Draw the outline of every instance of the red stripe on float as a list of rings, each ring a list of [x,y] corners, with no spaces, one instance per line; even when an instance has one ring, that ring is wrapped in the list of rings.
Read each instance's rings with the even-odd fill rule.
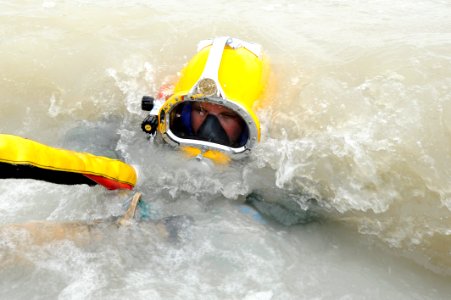
[[[94,175],[84,174],[82,174],[88,178],[110,190],[123,189],[133,190],[133,186],[129,184],[123,183],[110,179],[100,176]]]

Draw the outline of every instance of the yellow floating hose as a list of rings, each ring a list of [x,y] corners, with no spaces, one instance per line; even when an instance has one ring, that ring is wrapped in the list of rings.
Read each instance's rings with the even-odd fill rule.
[[[137,179],[136,173],[133,167],[121,161],[88,153],[84,153],[51,147],[28,139],[12,135],[0,134],[0,178],[27,178],[38,179],[63,184],[87,184],[91,185],[100,184],[109,189],[131,189],[135,186]]]

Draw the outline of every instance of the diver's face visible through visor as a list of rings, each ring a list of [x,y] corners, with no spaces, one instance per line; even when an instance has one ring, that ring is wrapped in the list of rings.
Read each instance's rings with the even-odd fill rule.
[[[242,119],[232,110],[224,106],[206,102],[202,103],[198,102],[193,102],[192,107],[191,116],[193,133],[200,138],[205,138],[209,141],[229,146],[235,145],[243,131],[244,124]]]
[[[173,109],[170,116],[171,122],[170,130],[179,138],[193,140],[210,142],[211,143],[234,148],[243,146],[247,142],[248,136],[248,130],[246,125],[242,118],[238,114],[228,107],[218,104],[204,101],[200,102],[195,101],[191,102],[182,103]]]

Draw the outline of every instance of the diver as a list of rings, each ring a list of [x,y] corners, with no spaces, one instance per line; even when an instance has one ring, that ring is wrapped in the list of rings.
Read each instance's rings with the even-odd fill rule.
[[[268,60],[262,51],[261,45],[226,36],[200,42],[196,53],[182,70],[179,78],[172,91],[161,93],[157,99],[145,96],[142,101],[142,109],[150,112],[142,124],[142,129],[156,140],[161,140],[179,149],[190,157],[194,157],[200,161],[211,161],[217,164],[229,164],[232,160],[241,159],[247,156],[261,139],[260,122],[254,110],[260,106],[265,95],[269,77],[270,68]],[[303,210],[295,203],[291,203],[286,195],[276,201],[270,201],[257,192],[248,195],[246,202],[263,214],[269,216],[285,225],[310,222],[318,216],[312,209]],[[314,208],[317,198],[307,193],[300,196]]]

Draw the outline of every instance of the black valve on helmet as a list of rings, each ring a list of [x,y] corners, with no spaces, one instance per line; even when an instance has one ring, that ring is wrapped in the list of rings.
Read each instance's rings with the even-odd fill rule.
[[[141,125],[142,130],[147,133],[150,134],[154,134],[156,131],[158,124],[158,117],[154,115],[148,115],[143,121]]]
[[[153,135],[156,131],[158,124],[158,117],[155,115],[148,115],[143,121],[141,125],[142,130],[147,133]],[[144,96],[142,99],[141,106],[142,110],[146,111],[150,111],[153,109],[154,105],[154,98],[150,96]]]
[[[142,100],[141,105],[142,110],[147,111],[151,111],[153,109],[154,105],[154,98],[150,96],[143,96]]]

